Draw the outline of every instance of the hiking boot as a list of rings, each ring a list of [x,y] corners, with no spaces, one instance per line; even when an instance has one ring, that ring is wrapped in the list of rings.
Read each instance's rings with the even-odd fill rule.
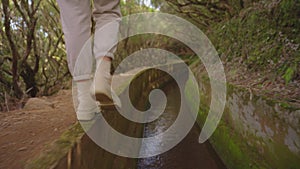
[[[111,81],[112,77],[110,73],[111,65],[111,61],[106,60],[101,58],[98,62],[97,60],[97,70],[95,74],[93,87],[92,88],[92,93],[96,95],[95,96],[96,100],[100,102],[100,105],[101,109],[110,109],[116,106],[121,107],[121,103],[119,98],[112,89],[111,86]]]

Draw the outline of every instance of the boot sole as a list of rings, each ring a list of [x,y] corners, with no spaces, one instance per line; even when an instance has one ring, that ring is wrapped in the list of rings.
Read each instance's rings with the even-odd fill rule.
[[[110,98],[106,95],[102,93],[97,93],[95,94],[96,100],[100,102],[100,108],[103,110],[114,110],[116,109],[115,105],[116,106],[111,98]]]

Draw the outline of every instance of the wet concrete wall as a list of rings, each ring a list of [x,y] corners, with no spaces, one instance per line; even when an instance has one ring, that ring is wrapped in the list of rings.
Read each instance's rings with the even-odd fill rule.
[[[221,121],[213,135],[209,140],[220,156],[228,168],[236,169],[259,168],[270,168],[295,169],[300,167],[300,108],[292,105],[260,96],[249,90],[230,85],[227,85],[227,103]],[[198,79],[201,91],[200,108],[197,121],[201,127],[204,123],[209,109],[210,101],[210,96],[211,92],[209,80],[205,74],[199,70],[197,64],[191,66]],[[193,91],[187,91],[187,95],[191,100],[193,97]]]

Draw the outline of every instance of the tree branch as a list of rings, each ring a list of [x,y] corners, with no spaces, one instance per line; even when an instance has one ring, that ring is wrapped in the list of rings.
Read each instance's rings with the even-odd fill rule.
[[[7,0],[2,0],[2,4],[4,16],[4,27],[6,36],[10,46],[10,49],[12,53],[12,68],[11,66],[13,77],[13,87],[16,97],[21,98],[23,94],[18,84],[19,79],[18,72],[18,58],[20,58],[20,56],[16,48],[16,46],[12,39],[10,23],[10,15],[8,9],[9,1]]]

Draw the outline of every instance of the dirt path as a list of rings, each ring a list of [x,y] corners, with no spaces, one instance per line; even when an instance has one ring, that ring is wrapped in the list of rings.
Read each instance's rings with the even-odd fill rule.
[[[19,169],[24,168],[26,161],[37,155],[41,152],[47,150],[47,145],[56,139],[70,126],[76,122],[76,118],[73,106],[71,90],[63,90],[51,97],[36,98],[28,101],[24,109],[8,112],[0,112],[0,169]]]

